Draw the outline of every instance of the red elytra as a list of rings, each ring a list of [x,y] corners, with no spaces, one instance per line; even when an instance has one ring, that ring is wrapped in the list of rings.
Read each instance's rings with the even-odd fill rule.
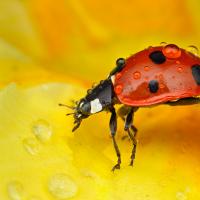
[[[120,77],[115,73],[114,86],[115,89],[120,86],[120,91],[117,92],[116,95],[120,102],[126,105],[135,106],[145,106],[162,103],[188,97],[194,97],[200,95],[200,85],[196,82],[192,73],[191,67],[194,65],[200,65],[200,59],[196,56],[185,50],[180,48],[175,45],[170,44],[164,47],[162,46],[150,47],[133,55],[126,59],[125,65],[120,73]],[[152,53],[157,51],[162,52],[166,60],[162,63],[156,63],[152,61],[149,56]],[[156,80],[158,83],[158,87],[155,93],[149,90],[149,80]]]

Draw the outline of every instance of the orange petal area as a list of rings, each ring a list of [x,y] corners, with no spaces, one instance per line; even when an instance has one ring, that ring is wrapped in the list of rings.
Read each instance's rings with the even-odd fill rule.
[[[119,118],[117,141],[121,151],[122,159],[121,169],[112,173],[111,169],[116,162],[116,157],[109,134],[108,122],[110,116],[104,112],[84,120],[80,127],[75,133],[71,133],[73,119],[64,115],[70,111],[63,107],[59,107],[58,103],[70,104],[73,99],[77,100],[84,95],[86,89],[77,84],[48,83],[22,89],[15,84],[11,84],[0,91],[0,164],[0,178],[1,182],[0,193],[0,199],[47,199],[51,200],[58,199],[96,199],[97,195],[101,199],[152,199],[156,200],[165,199],[200,199],[199,189],[200,179],[200,151],[199,147],[200,137],[198,123],[200,119],[199,110],[199,105],[181,107],[159,106],[152,108],[140,108],[135,116],[135,124],[138,129],[138,147],[134,167],[128,166],[132,147],[130,140],[120,140],[125,135],[122,123]]]

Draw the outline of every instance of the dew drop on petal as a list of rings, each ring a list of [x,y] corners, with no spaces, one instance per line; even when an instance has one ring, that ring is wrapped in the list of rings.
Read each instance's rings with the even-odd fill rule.
[[[23,187],[21,183],[17,181],[12,181],[14,182],[10,182],[7,187],[8,194],[11,200],[22,200],[23,196]]]
[[[179,200],[187,200],[187,195],[183,192],[177,192],[176,195],[176,199]]]
[[[200,55],[199,54],[199,50],[196,46],[192,45],[191,45],[187,47],[187,51],[195,55],[196,56]]]
[[[141,73],[138,71],[137,71],[133,73],[133,78],[136,79],[140,79],[141,77]]]
[[[53,176],[49,179],[48,188],[50,192],[55,198],[60,199],[67,199],[72,197],[76,195],[78,189],[76,184],[75,183],[68,175],[64,174],[57,174]]]
[[[165,56],[170,59],[172,59],[179,58],[181,55],[181,49],[177,46],[174,44],[170,44],[166,45],[165,47],[163,47],[162,51]]]
[[[114,89],[116,94],[120,94],[121,93],[123,88],[121,84],[117,85],[116,85]]]
[[[40,119],[33,123],[32,127],[32,131],[33,133],[39,141],[44,142],[48,141],[51,137],[52,133],[52,129],[48,122],[44,120]]]
[[[36,155],[39,151],[40,147],[38,142],[35,138],[31,138],[31,137],[29,138],[25,138],[23,141],[23,145],[25,149],[28,153],[32,155]]]

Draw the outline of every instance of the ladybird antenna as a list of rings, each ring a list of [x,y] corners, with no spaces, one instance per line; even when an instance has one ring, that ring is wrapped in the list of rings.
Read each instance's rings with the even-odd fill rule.
[[[63,106],[73,110],[75,109],[75,107],[66,105],[64,104],[59,103],[58,105],[61,106]]]
[[[72,115],[76,113],[67,113],[66,116]]]

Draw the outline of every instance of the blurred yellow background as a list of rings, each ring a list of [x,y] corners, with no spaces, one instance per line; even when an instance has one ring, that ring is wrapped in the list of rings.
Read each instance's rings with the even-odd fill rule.
[[[200,16],[198,12],[200,5],[199,0],[160,0],[151,1],[143,0],[137,1],[133,0],[117,1],[65,0],[60,0],[56,1],[50,0],[8,0],[0,2],[0,9],[1,13],[0,22],[0,59],[4,65],[1,75],[1,84],[17,79],[21,79],[21,70],[26,77],[31,75],[25,71],[34,71],[34,76],[38,76],[34,69],[47,70],[51,70],[57,73],[70,75],[78,79],[88,80],[92,82],[104,78],[115,63],[116,58],[121,57],[126,57],[148,46],[158,45],[162,42],[175,43],[185,48],[189,45],[199,46],[200,26],[199,28]],[[47,75],[44,72],[43,78],[45,81]]]
[[[0,122],[0,199],[5,200],[9,199],[15,200],[92,199],[122,200],[126,199],[143,200],[195,200],[200,199],[200,133],[199,129],[200,113],[199,105],[194,106],[176,107],[161,106],[150,109],[149,108],[139,109],[135,118],[135,123],[139,130],[138,135],[139,142],[137,151],[135,164],[133,168],[128,166],[131,149],[131,144],[129,140],[122,141],[120,137],[124,135],[122,122],[119,122],[119,133],[117,138],[122,154],[122,169],[113,174],[110,170],[117,160],[109,135],[108,123],[110,114],[102,113],[91,117],[91,119],[85,120],[75,135],[71,133],[73,119],[65,117],[66,110],[58,107],[57,103],[65,103],[69,104],[72,99],[78,99],[83,96],[92,83],[104,79],[115,65],[115,60],[119,57],[126,57],[149,46],[155,46],[163,42],[176,44],[183,48],[193,45],[200,47],[200,0],[156,0],[152,1],[144,0],[114,0],[109,1],[75,0],[8,0],[0,2]]]

